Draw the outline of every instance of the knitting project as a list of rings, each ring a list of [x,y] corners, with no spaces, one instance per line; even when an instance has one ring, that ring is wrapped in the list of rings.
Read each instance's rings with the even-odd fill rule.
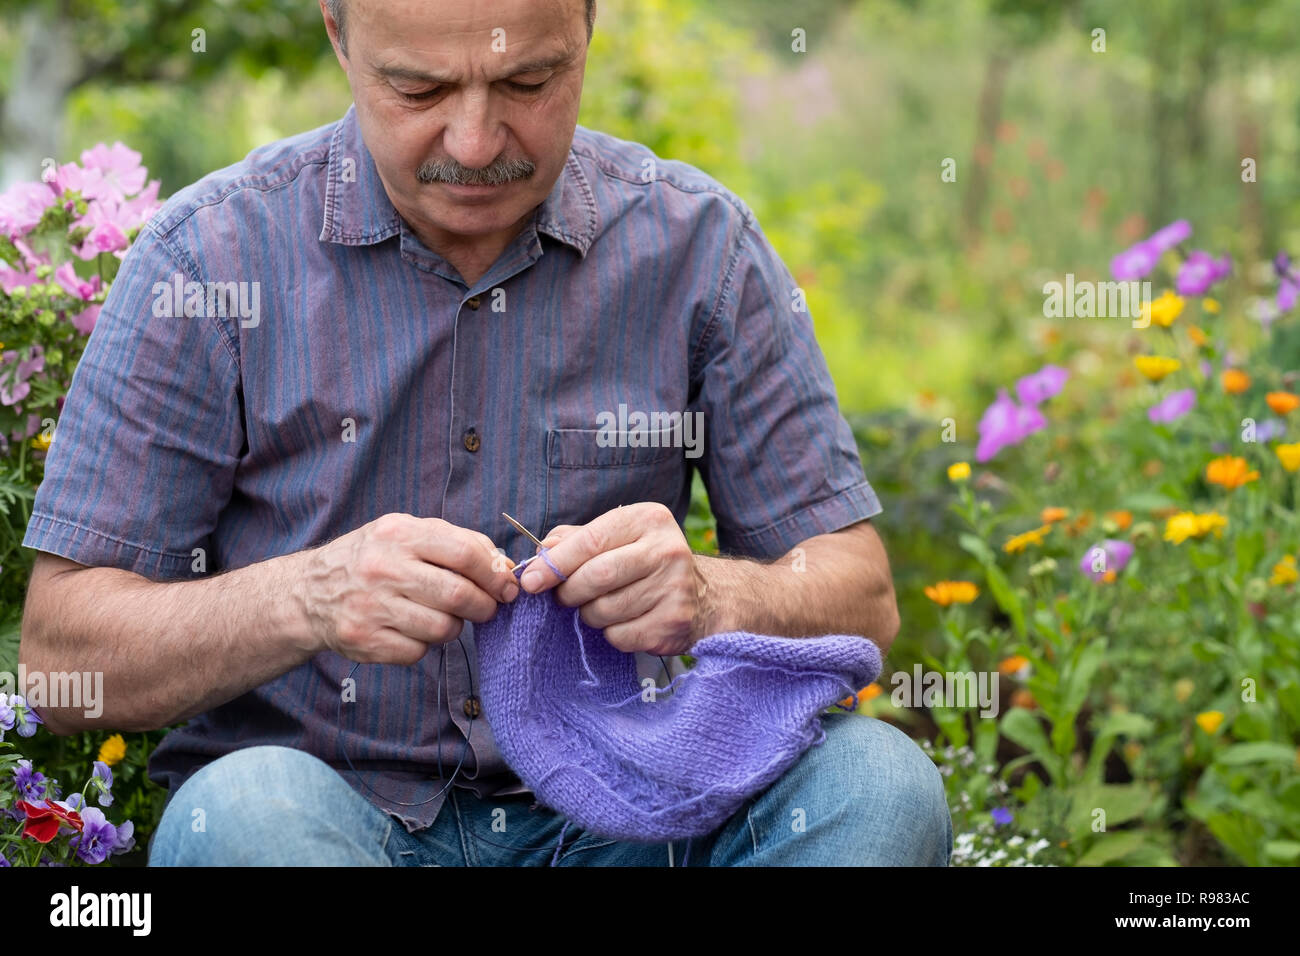
[[[482,705],[504,759],[541,802],[588,830],[608,838],[639,842],[663,842],[710,834],[729,819],[747,799],[779,778],[805,751],[825,738],[818,715],[833,703],[876,679],[881,669],[880,650],[866,637],[842,635],[791,639],[731,631],[704,637],[691,648],[695,666],[664,688],[642,688],[634,655],[619,650],[580,619],[579,609],[559,605],[551,591],[534,595],[522,590],[513,602],[500,605],[492,620],[476,627]],[[562,577],[543,550],[538,555]]]

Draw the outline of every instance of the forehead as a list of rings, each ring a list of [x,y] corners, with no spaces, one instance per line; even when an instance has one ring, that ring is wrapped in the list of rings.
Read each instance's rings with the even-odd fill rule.
[[[542,52],[574,52],[574,44],[586,42],[585,0],[344,0],[346,29],[350,46],[354,42],[381,55],[423,59],[426,66],[433,60],[501,59],[522,55],[533,57]]]

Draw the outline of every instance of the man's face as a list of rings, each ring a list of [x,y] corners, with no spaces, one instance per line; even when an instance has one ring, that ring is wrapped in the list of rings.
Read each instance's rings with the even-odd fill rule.
[[[510,229],[547,197],[562,170],[575,132],[587,53],[587,32],[583,0],[345,0],[343,55],[333,28],[330,35],[349,79],[362,135],[392,202],[417,232],[446,242]]]

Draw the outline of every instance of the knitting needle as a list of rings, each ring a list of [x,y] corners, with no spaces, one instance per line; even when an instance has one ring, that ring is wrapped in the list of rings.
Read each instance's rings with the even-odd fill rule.
[[[506,513],[502,511],[502,516],[518,530],[536,544],[539,548],[543,547],[542,542],[525,528],[516,520]]]

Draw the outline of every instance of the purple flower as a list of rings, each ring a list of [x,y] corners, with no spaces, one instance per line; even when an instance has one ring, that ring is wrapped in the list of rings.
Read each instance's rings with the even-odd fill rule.
[[[1016,385],[1017,394],[1022,404],[1033,407],[1060,393],[1070,374],[1066,369],[1056,365],[1049,364],[1039,371],[1019,379]]]
[[[1258,424],[1256,428],[1255,435],[1257,442],[1266,442],[1284,436],[1286,430],[1285,425],[1280,419],[1270,418]]]
[[[0,854],[0,868],[7,867],[12,867],[12,863],[2,854]]]
[[[986,410],[978,426],[980,437],[976,452],[976,460],[982,463],[992,458],[1003,448],[1017,444],[1030,434],[1045,427],[1047,421],[1035,406],[1018,406],[1004,388],[998,390],[998,397]]]
[[[0,692],[0,740],[3,740],[4,732],[13,729],[16,720],[16,716],[14,708],[9,701],[8,695]]]
[[[114,855],[125,854],[135,847],[133,832],[134,826],[132,821],[128,820],[116,827],[116,842],[112,849]]]
[[[1169,424],[1187,414],[1196,404],[1196,394],[1194,389],[1189,388],[1170,393],[1166,398],[1148,410],[1148,416],[1151,422],[1158,424]]]
[[[111,805],[113,801],[111,790],[113,782],[113,775],[108,765],[102,761],[95,760],[92,782],[98,793],[97,801],[100,806],[106,807]]]
[[[83,826],[81,832],[73,836],[69,841],[69,845],[75,848],[77,857],[84,862],[92,865],[102,863],[110,854],[117,843],[117,830],[107,819],[101,810],[93,806],[81,811]]]
[[[1288,278],[1284,278],[1279,286],[1276,298],[1276,307],[1279,312],[1286,312],[1295,307],[1297,300],[1300,295],[1300,285]]]
[[[1140,279],[1152,270],[1163,253],[1189,237],[1192,232],[1190,224],[1185,220],[1179,220],[1159,230],[1146,239],[1136,244],[1113,258],[1111,264],[1112,275],[1116,280],[1125,281]]]
[[[994,823],[999,826],[1008,825],[1012,823],[1013,819],[1013,814],[1008,808],[1002,807],[994,809],[991,814]]]
[[[21,799],[31,802],[41,801],[45,798],[46,786],[46,777],[41,773],[33,769],[31,760],[26,759],[18,761],[13,772],[14,776],[14,785]]]
[[[23,696],[15,694],[10,698],[16,712],[17,733],[23,737],[32,737],[36,732],[36,726],[44,723],[37,713],[28,706]]]
[[[1175,283],[1177,292],[1181,295],[1188,296],[1203,295],[1211,286],[1231,274],[1231,259],[1226,255],[1216,259],[1206,252],[1199,250],[1193,250],[1178,271]]]
[[[1098,581],[1103,579],[1107,571],[1120,572],[1126,567],[1134,552],[1133,544],[1125,541],[1114,539],[1106,539],[1090,548],[1081,560],[1079,566],[1082,572],[1093,580]],[[1102,570],[1096,570],[1095,565],[1103,565]],[[1104,560],[1096,560],[1104,556]]]

